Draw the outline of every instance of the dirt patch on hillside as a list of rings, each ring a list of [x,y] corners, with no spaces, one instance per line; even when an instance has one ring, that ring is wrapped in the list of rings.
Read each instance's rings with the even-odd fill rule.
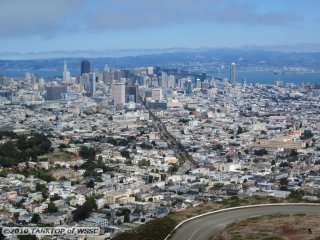
[[[300,239],[309,240],[320,240],[320,215],[307,215],[303,214],[287,215],[281,215],[278,214],[274,215],[265,216],[250,218],[242,221],[233,223],[226,228],[219,234],[211,239],[213,240],[302,240]]]

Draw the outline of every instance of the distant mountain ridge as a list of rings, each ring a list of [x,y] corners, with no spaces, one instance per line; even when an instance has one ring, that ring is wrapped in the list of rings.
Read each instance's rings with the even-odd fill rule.
[[[155,49],[145,54],[138,54],[138,50],[136,51],[137,55],[130,56],[108,57],[88,57],[88,54],[84,54],[80,57],[70,57],[41,59],[19,60],[0,60],[0,73],[4,74],[9,71],[28,71],[32,72],[43,71],[56,71],[60,74],[62,71],[64,60],[66,60],[69,68],[73,74],[78,74],[80,67],[80,61],[83,59],[89,59],[91,63],[92,69],[97,68],[101,71],[106,64],[111,67],[119,67],[124,66],[128,68],[147,66],[156,66],[169,67],[190,66],[211,67],[223,64],[227,66],[232,62],[236,62],[239,68],[245,69],[248,68],[276,68],[291,67],[311,69],[315,71],[320,71],[320,52],[308,53],[290,52],[290,53],[275,51],[259,50],[237,49],[170,49],[165,53],[155,53],[159,50]]]
[[[84,50],[74,50],[66,51],[62,50],[56,51],[28,52],[22,53],[10,51],[6,52],[0,52],[0,59],[9,60],[26,60],[37,59],[60,58],[82,58],[117,57],[124,57],[144,55],[157,54],[173,53],[182,52],[197,52],[227,50],[234,50],[267,51],[273,51],[285,53],[313,53],[320,52],[320,44],[316,43],[301,43],[297,44],[287,44],[264,46],[253,45],[249,45],[238,48],[208,48],[210,47],[194,48],[179,47],[173,48],[161,48],[145,49],[141,48],[129,49],[113,49],[91,50],[90,49]]]

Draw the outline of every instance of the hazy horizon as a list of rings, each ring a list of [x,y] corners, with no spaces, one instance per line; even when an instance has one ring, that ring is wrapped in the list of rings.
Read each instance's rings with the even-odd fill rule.
[[[159,54],[166,53],[189,52],[200,52],[208,50],[232,50],[255,51],[261,51],[289,53],[316,53],[320,52],[320,44],[302,44],[288,45],[260,46],[254,45],[235,48],[222,47],[220,48],[208,47],[194,48],[182,47],[160,48],[143,48],[121,49],[102,49],[67,50],[44,51],[26,52],[17,52],[11,51],[5,52],[0,52],[0,56],[1,60],[29,60],[63,58],[82,58],[119,57],[126,57],[144,55]]]

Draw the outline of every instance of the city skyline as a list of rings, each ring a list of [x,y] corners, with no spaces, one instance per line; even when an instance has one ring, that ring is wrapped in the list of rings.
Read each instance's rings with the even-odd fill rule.
[[[306,4],[299,1],[263,1],[255,2],[244,0],[223,1],[219,0],[185,1],[180,0],[170,1],[148,1],[144,0],[130,1],[93,1],[40,1],[36,0],[26,1],[17,0],[13,2],[3,2],[0,12],[2,25],[0,31],[1,56],[19,54],[48,52],[60,52],[62,57],[64,52],[83,51],[85,56],[87,50],[96,51],[108,49],[112,50],[127,49],[156,49],[181,47],[186,48],[238,48],[242,47],[253,48],[268,48],[281,50],[302,51],[319,51],[320,34],[315,30],[319,19],[317,12],[320,6],[319,2],[311,0]]]

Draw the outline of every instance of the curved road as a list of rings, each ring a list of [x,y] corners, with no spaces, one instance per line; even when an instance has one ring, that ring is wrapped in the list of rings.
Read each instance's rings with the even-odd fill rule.
[[[292,206],[261,206],[249,208],[231,210],[212,214],[197,218],[193,220],[187,222],[177,229],[173,236],[169,239],[174,240],[207,240],[218,233],[229,224],[233,222],[238,220],[242,220],[256,216],[275,214],[281,213],[282,214],[295,214],[299,213],[312,214],[320,214],[320,206],[310,206],[300,205]]]

